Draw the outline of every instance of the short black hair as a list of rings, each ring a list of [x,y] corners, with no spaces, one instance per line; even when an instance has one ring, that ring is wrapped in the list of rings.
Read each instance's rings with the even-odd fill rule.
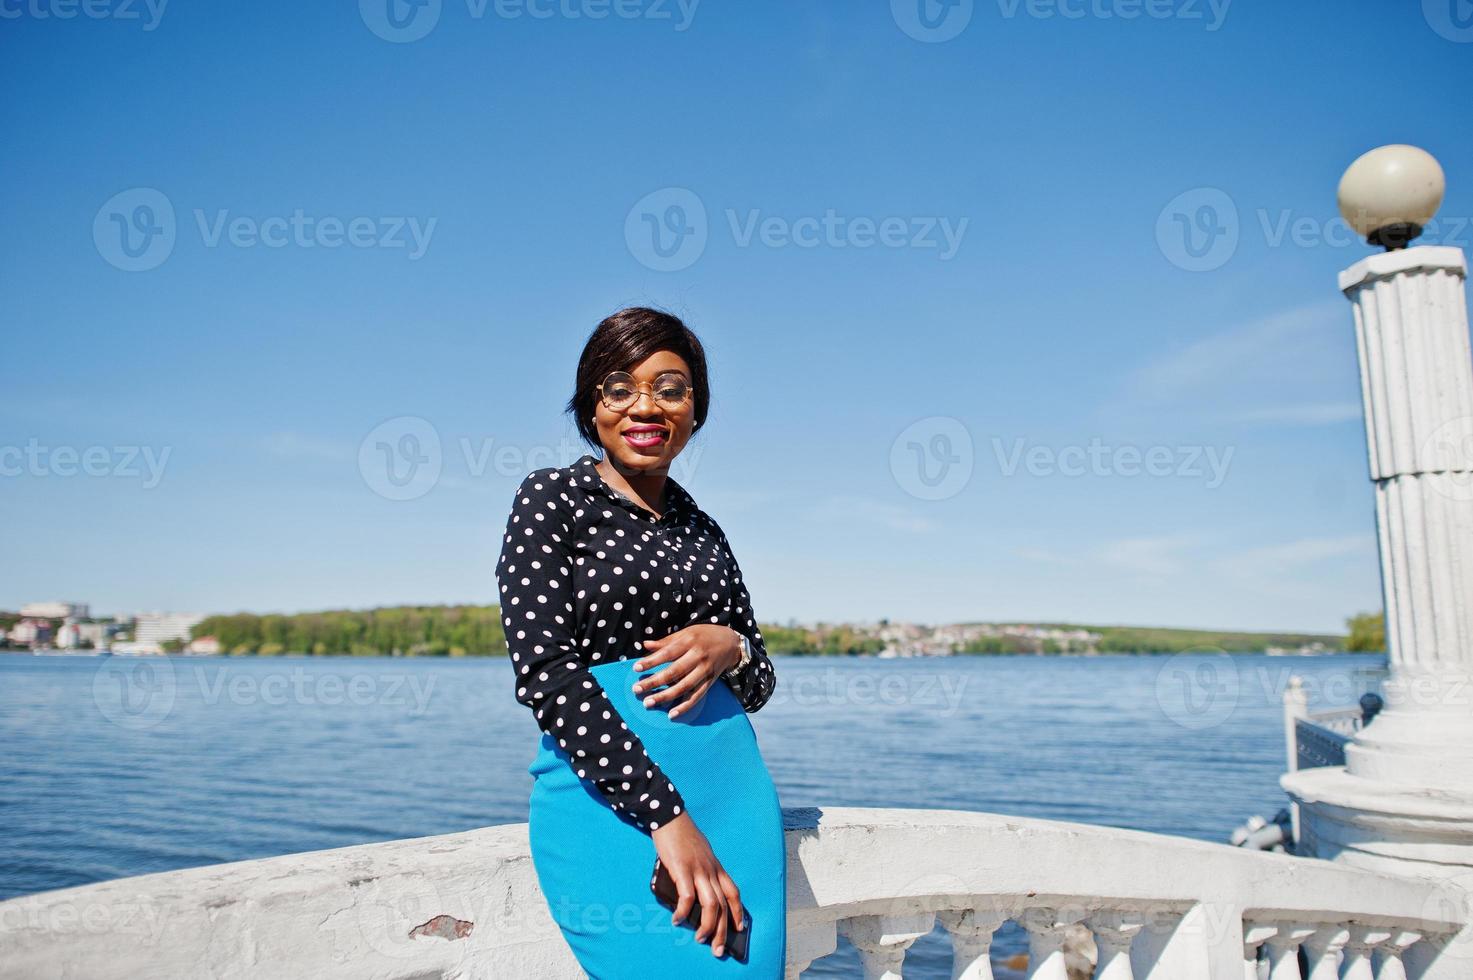
[[[668,350],[680,355],[689,365],[692,375],[694,406],[694,429],[698,432],[707,418],[710,395],[706,358],[701,342],[679,317],[661,310],[645,307],[628,307],[611,314],[596,326],[587,340],[578,363],[574,392],[565,409],[573,414],[580,436],[595,449],[602,446],[593,420],[599,395],[597,387],[611,372],[631,371],[637,364],[659,351]]]

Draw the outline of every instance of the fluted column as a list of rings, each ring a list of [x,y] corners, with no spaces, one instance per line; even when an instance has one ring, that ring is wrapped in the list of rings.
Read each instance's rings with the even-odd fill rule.
[[[1373,481],[1390,672],[1383,686],[1385,707],[1346,744],[1346,765],[1290,771],[1279,779],[1298,809],[1296,841],[1300,852],[1380,871],[1457,879],[1473,867],[1473,368],[1465,291],[1466,259],[1458,247],[1422,246],[1370,256],[1341,273],[1339,285],[1352,304],[1362,390],[1369,474]],[[1423,980],[1462,978],[1453,964],[1461,957],[1473,958],[1473,929],[1442,939],[1449,951]]]
[[[1391,783],[1473,789],[1473,566],[1473,376],[1464,285],[1467,262],[1458,248],[1426,246],[1371,256],[1342,273],[1340,285],[1353,304],[1371,478],[1374,482],[1391,673],[1385,686],[1386,708],[1347,747],[1347,772]]]

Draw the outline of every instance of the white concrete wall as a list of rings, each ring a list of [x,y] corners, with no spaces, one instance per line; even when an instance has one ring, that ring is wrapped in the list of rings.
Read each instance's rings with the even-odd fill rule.
[[[1034,926],[1040,949],[1054,940],[1053,927],[1082,920],[1097,931],[1126,928],[1137,978],[1243,980],[1245,922],[1258,939],[1349,922],[1395,927],[1429,937],[1453,934],[1464,920],[1463,896],[1441,883],[1369,872],[1330,863],[1139,832],[970,812],[906,809],[787,810],[790,974],[834,950],[840,928],[868,944],[865,959],[903,958],[905,945],[938,921],[975,953],[997,923],[1011,917]],[[429,980],[433,978],[574,978],[582,975],[547,911],[528,852],[526,825],[518,823],[435,837],[357,846],[136,877],[0,902],[0,980],[204,977]]]

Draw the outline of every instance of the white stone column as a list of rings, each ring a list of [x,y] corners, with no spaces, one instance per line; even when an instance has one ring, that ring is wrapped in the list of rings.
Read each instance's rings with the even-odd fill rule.
[[[1473,647],[1473,517],[1473,371],[1464,287],[1467,262],[1458,248],[1425,246],[1369,257],[1341,274],[1340,286],[1354,305],[1371,475],[1375,489],[1391,674],[1386,687],[1386,709],[1347,747],[1347,770],[1354,775],[1397,784],[1473,790]]]
[[[1466,261],[1460,248],[1424,246],[1370,256],[1340,274],[1340,287],[1353,304],[1370,472],[1373,481],[1388,642],[1389,675],[1384,687],[1385,708],[1346,745],[1346,765],[1286,772],[1279,782],[1299,807],[1300,851],[1378,871],[1450,878],[1466,877],[1473,866],[1473,549],[1473,370],[1465,293]],[[1425,974],[1427,980],[1473,975],[1473,952],[1473,931],[1435,939],[1447,954]]]

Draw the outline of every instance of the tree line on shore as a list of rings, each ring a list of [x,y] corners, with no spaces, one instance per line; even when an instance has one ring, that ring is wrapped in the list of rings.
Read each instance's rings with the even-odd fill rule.
[[[193,629],[194,638],[213,636],[228,654],[324,654],[428,656],[504,655],[507,649],[498,606],[441,605],[386,607],[364,610],[340,610],[286,615],[241,613],[208,617]],[[1294,648],[1318,642],[1333,650],[1380,651],[1386,649],[1380,613],[1365,613],[1348,620],[1349,637],[1320,634],[1245,633],[1124,627],[1083,627],[1100,634],[1097,652],[1167,653],[1206,648],[1237,652],[1260,651],[1270,647]],[[879,653],[885,642],[851,625],[785,626],[764,624],[761,631],[770,652],[806,655],[846,655]],[[1013,636],[983,636],[966,645],[960,653],[1052,653],[1048,642]]]

